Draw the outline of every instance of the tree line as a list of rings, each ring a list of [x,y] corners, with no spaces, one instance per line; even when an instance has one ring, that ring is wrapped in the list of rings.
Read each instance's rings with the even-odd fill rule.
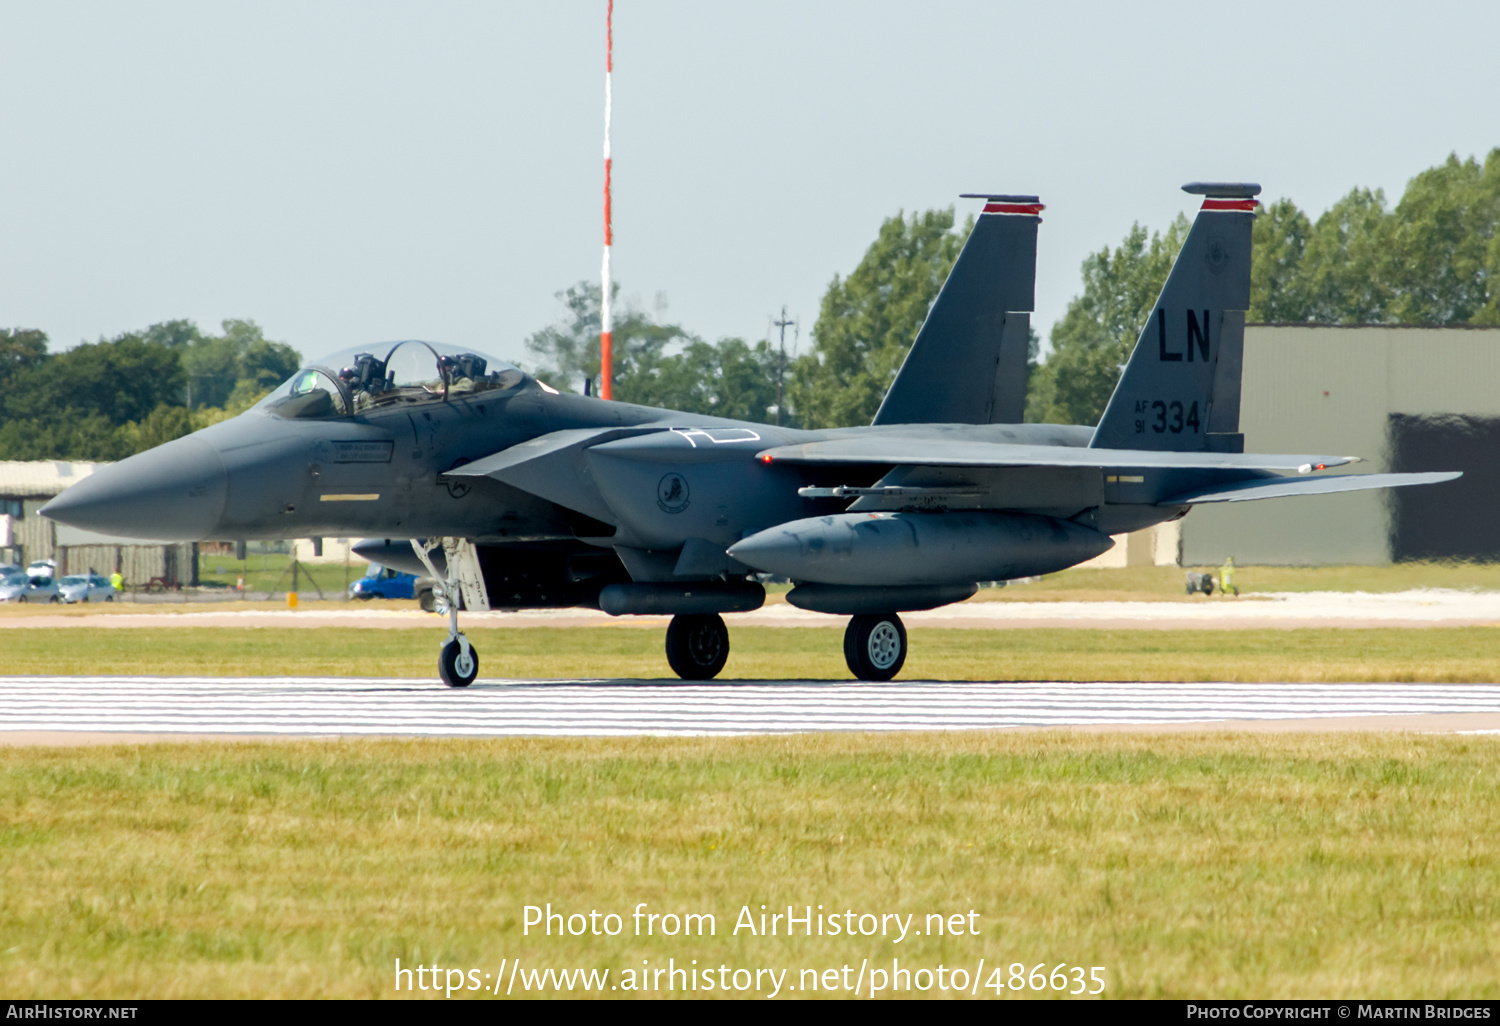
[[[47,335],[35,329],[0,329],[0,459],[118,460],[241,412],[297,370],[301,355],[289,345],[265,339],[261,329],[250,320],[224,320],[221,335],[205,334],[190,320],[173,320],[55,353],[49,352]]]
[[[1354,189],[1315,221],[1287,197],[1261,206],[1255,225],[1249,322],[1351,324],[1500,325],[1500,152],[1498,147],[1481,162],[1453,157],[1413,178],[1398,203],[1390,207],[1382,190]],[[782,422],[812,428],[869,424],[972,228],[972,218],[956,229],[953,208],[887,218],[858,266],[846,277],[835,275],[824,295],[809,351],[787,365]],[[1027,421],[1091,425],[1097,422],[1191,226],[1181,214],[1164,231],[1152,232],[1135,223],[1120,244],[1089,255],[1081,265],[1082,289],[1051,332],[1045,360],[1033,333],[1026,413]],[[663,325],[636,309],[614,336],[617,354],[625,337],[625,365],[617,357],[614,395],[628,401],[769,422],[777,411],[768,382],[779,355],[769,344],[727,339],[712,347],[676,325]],[[560,295],[576,317],[531,337],[528,347],[578,380],[598,375],[597,286],[580,285]],[[679,355],[665,351],[673,340],[688,343]]]
[[[1250,323],[1500,325],[1500,148],[1496,148],[1481,162],[1452,157],[1412,178],[1398,203],[1389,208],[1383,191],[1355,188],[1314,221],[1287,197],[1261,206],[1254,226]],[[1083,293],[1072,301],[1050,336],[1050,355],[1032,376],[1028,393],[1027,420],[1080,424],[1096,423],[1187,233],[1189,222],[1181,215],[1162,233],[1149,233],[1137,223],[1114,251],[1106,247],[1083,261]]]
[[[655,311],[614,297],[613,396],[624,401],[700,414],[813,428],[869,424],[971,230],[948,208],[886,218],[858,266],[846,276],[835,275],[823,296],[809,351],[786,362],[771,341],[728,337],[711,343]],[[1287,197],[1263,205],[1255,222],[1250,322],[1500,325],[1500,152],[1498,147],[1482,161],[1453,157],[1413,178],[1394,207],[1380,190],[1354,189],[1314,220]],[[39,330],[0,331],[0,459],[118,459],[241,411],[295,371],[300,357],[290,346],[266,340],[253,321],[224,321],[221,335],[207,335],[180,319],[51,355]],[[1118,246],[1090,254],[1082,264],[1082,290],[1051,331],[1045,357],[1033,332],[1026,419],[1035,422],[1096,424],[1187,233],[1190,223],[1181,215],[1160,232],[1134,225]],[[524,341],[534,373],[555,387],[576,392],[598,383],[600,286],[584,281],[557,294],[563,314]]]

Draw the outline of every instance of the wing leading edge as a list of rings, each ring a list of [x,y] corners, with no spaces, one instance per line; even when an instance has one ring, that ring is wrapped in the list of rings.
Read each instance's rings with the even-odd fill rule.
[[[1033,445],[967,440],[947,440],[935,443],[927,438],[853,437],[775,447],[761,451],[757,457],[767,463],[898,465],[948,467],[1079,467],[1105,470],[1131,468],[1186,470],[1265,471],[1308,471],[1359,462],[1358,457],[1293,454],[1262,454],[1103,449],[1068,446]]]

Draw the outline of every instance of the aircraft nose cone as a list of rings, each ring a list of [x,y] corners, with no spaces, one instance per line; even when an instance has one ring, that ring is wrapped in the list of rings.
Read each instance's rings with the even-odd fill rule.
[[[193,541],[207,538],[222,518],[227,495],[227,475],[217,449],[196,436],[180,438],[97,471],[72,486],[41,508],[40,513],[58,522],[86,530],[123,537],[171,541]]]

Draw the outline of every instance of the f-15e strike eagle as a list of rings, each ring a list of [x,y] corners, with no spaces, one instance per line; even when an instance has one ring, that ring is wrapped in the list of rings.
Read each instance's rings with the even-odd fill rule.
[[[1440,482],[1455,473],[1318,475],[1354,456],[1244,454],[1239,418],[1243,331],[1249,295],[1256,184],[1193,183],[1183,189],[1205,200],[1097,428],[1022,423],[1040,205],[1035,196],[979,195],[984,209],[870,427],[809,431],[687,414],[559,392],[510,365],[464,348],[408,340],[348,350],[311,363],[250,411],[95,472],[45,506],[45,516],[92,531],[170,541],[367,535],[357,551],[384,564],[436,577],[439,608],[450,616],[438,672],[449,686],[467,686],[478,676],[478,653],[458,627],[459,610],[584,606],[615,615],[671,615],[665,644],[670,667],[685,679],[712,679],[725,666],[730,642],[721,613],[754,610],[765,602],[759,575],[783,575],[795,584],[786,599],[800,608],[850,616],[843,647],[850,671],[861,680],[889,680],[902,668],[908,645],[900,614],[968,599],[980,582],[1043,574],[1074,566],[1111,548],[1110,536],[1179,518],[1195,505]]]

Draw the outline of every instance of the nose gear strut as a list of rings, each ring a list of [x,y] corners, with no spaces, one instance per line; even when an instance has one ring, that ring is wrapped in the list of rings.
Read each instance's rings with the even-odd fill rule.
[[[458,610],[460,603],[461,589],[456,560],[446,560],[448,575],[440,575],[431,560],[425,541],[411,538],[412,549],[434,580],[433,593],[435,612],[449,616],[449,633],[441,648],[439,660],[439,676],[448,687],[467,687],[477,678],[479,663],[477,651],[458,626]]]

